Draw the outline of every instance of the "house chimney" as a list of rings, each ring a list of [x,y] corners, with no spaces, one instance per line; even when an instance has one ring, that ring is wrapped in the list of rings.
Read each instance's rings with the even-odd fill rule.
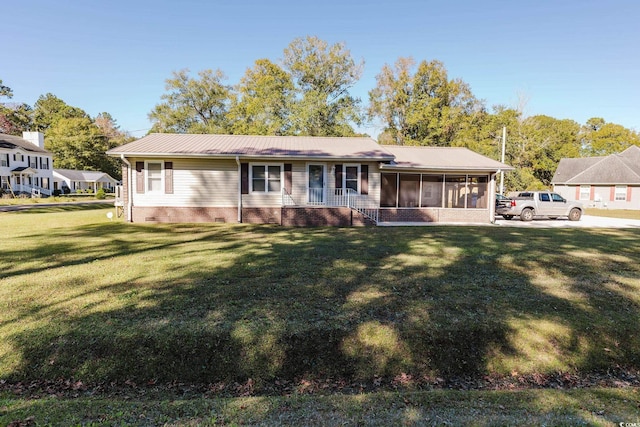
[[[23,134],[23,139],[24,139],[41,148],[42,149],[44,149],[44,134],[40,132],[28,132],[24,131]]]

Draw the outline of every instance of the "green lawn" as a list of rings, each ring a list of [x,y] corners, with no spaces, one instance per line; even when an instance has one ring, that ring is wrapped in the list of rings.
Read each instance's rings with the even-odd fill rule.
[[[640,220],[640,210],[608,209],[587,208],[584,213],[588,215],[607,217],[627,219],[635,219]]]
[[[45,209],[0,214],[4,232],[0,245],[0,369],[0,424],[35,416],[41,425],[74,415],[74,423],[136,424],[129,417],[139,417],[139,423],[255,423],[364,424],[466,422],[469,413],[478,413],[477,424],[577,424],[601,424],[640,421],[628,418],[638,411],[637,378],[630,376],[640,370],[640,231],[595,229],[516,229],[495,227],[315,228],[213,224],[139,225],[106,218],[107,209],[57,211]],[[596,385],[586,390],[525,390],[531,388],[576,385]],[[58,399],[46,386],[67,380],[71,383]],[[526,389],[522,391],[446,391],[467,388]],[[186,400],[180,392],[177,383],[193,391]]]

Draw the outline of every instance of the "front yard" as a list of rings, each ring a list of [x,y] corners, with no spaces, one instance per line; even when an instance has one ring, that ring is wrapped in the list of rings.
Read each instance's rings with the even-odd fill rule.
[[[637,413],[640,360],[640,230],[539,229],[509,229],[497,227],[304,228],[215,224],[140,225],[108,220],[105,209],[52,212],[41,210],[0,214],[5,234],[0,242],[0,366],[0,425],[35,414],[41,424],[46,416],[76,416],[77,422],[127,423],[128,416],[149,415],[149,424],[198,420],[204,423],[295,423],[315,419],[317,424],[406,422],[415,423],[463,422],[469,411],[478,413],[478,423],[568,423],[617,424]],[[574,387],[590,387],[585,390],[555,391]],[[115,412],[125,417],[107,422]],[[79,415],[77,405],[91,406]]]

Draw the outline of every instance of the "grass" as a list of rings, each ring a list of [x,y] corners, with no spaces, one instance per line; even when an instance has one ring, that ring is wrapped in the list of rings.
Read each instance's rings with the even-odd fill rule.
[[[611,210],[607,209],[588,208],[585,210],[585,214],[595,216],[609,217],[614,218],[629,219],[633,219],[640,220],[640,210],[633,210],[615,209]]]
[[[617,426],[621,423],[638,423],[638,389],[611,389],[593,388],[585,390],[526,390],[513,392],[501,391],[443,391],[421,392],[386,392],[352,395],[333,395],[311,396],[304,395],[227,398],[185,398],[159,399],[137,398],[133,399],[84,397],[75,399],[61,399],[54,397],[26,400],[12,398],[0,399],[0,424],[5,425],[12,422],[30,420],[37,425],[144,425],[197,426],[232,425],[305,425],[326,426],[367,425],[371,426],[412,425],[572,425]]]
[[[0,206],[7,206],[28,205],[41,204],[62,203],[91,201],[96,199],[95,194],[91,193],[92,194],[80,194],[64,196],[56,196],[39,198],[23,197],[12,198],[10,197],[5,198],[0,196]]]
[[[566,376],[608,378],[607,374],[640,370],[640,231],[597,229],[514,229],[497,227],[315,228],[213,224],[139,225],[106,218],[107,209],[60,211],[44,208],[33,211],[0,213],[4,233],[0,249],[0,378],[7,384],[24,384],[32,398],[24,400],[6,392],[0,402],[0,424],[36,414],[39,424],[58,423],[54,418],[75,416],[73,423],[135,424],[134,415],[143,423],[299,424],[302,419],[311,424],[336,424],[440,423],[439,419],[482,424],[577,424],[604,425],[626,421],[638,410],[637,388],[452,392],[442,388],[488,387],[493,380],[515,387],[549,385],[544,379]],[[212,396],[231,396],[226,399],[160,393],[149,398],[154,386],[180,383],[199,390],[220,387]],[[75,399],[49,397],[41,382],[64,379],[85,384]],[[126,399],[98,391],[111,384],[138,384]],[[234,384],[251,385],[247,398],[235,397]],[[616,376],[600,385],[625,384]],[[306,384],[315,385],[313,398],[306,396]],[[477,422],[464,417],[477,413]]]

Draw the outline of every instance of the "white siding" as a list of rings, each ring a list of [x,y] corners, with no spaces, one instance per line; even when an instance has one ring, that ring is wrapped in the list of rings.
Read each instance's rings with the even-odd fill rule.
[[[157,193],[139,193],[135,192],[136,179],[135,162],[146,160],[133,158],[129,160],[133,168],[133,197],[135,206],[207,207],[224,207],[237,206],[238,194],[238,167],[235,160],[186,159],[165,159],[173,162],[173,194]]]

